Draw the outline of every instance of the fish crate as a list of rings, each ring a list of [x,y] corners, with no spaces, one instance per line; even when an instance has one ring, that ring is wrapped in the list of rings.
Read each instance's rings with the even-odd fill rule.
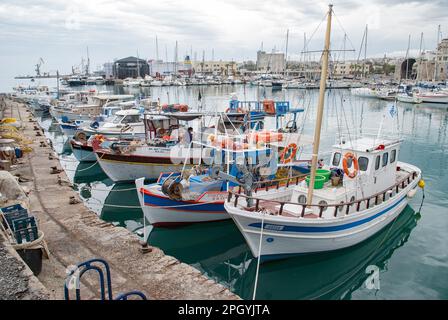
[[[13,225],[13,221],[17,219],[22,219],[27,218],[29,217],[27,209],[23,208],[20,204],[17,204],[6,207],[0,208],[0,211],[3,217],[2,222],[5,229],[11,229]]]
[[[31,217],[13,220],[13,230],[15,238],[17,244],[21,244],[25,242],[33,242],[39,238],[37,225],[36,222],[35,217],[31,216]]]

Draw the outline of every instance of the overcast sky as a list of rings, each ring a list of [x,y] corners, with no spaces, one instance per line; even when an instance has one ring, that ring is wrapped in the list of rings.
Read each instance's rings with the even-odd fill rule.
[[[58,68],[63,73],[69,73],[72,65],[79,65],[88,45],[93,69],[105,62],[139,53],[140,58],[156,58],[155,37],[159,38],[159,58],[165,59],[167,53],[169,61],[173,59],[175,40],[179,43],[179,59],[192,50],[200,60],[205,49],[205,59],[211,59],[213,47],[215,59],[254,60],[262,42],[266,51],[274,49],[285,51],[286,29],[290,31],[288,52],[294,57],[302,50],[304,32],[310,37],[326,13],[328,2],[319,0],[225,0],[183,0],[159,1],[137,0],[116,1],[106,0],[73,0],[69,1],[43,0],[0,0],[0,55],[2,59],[0,89],[16,74],[34,73],[34,65],[41,56],[45,60],[42,71],[52,71]],[[406,52],[408,34],[412,36],[411,47],[418,52],[421,31],[424,32],[425,49],[435,49],[438,23],[442,25],[442,35],[448,35],[448,1],[444,0],[333,0],[336,17],[333,24],[332,49],[341,49],[344,30],[348,33],[347,49],[359,49],[365,25],[369,25],[368,56],[381,56],[385,53],[395,55]],[[324,23],[310,42],[309,50],[320,50],[323,45]],[[359,53],[346,53],[347,58],[355,58]]]

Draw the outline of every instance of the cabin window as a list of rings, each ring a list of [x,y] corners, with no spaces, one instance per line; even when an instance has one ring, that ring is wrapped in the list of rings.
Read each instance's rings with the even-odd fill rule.
[[[298,199],[298,203],[301,204],[306,204],[307,199],[305,195],[300,195]]]
[[[368,166],[368,162],[369,162],[368,158],[364,157],[359,157],[358,160],[359,167],[360,171],[367,171]]]
[[[388,154],[389,156],[388,152],[387,152],[383,154],[382,165],[384,168],[388,163]]]
[[[395,162],[396,158],[396,151],[395,149],[391,151],[391,155],[390,162],[391,163]]]
[[[379,154],[376,158],[375,165],[375,170],[378,170],[380,167],[380,157]]]
[[[129,123],[136,123],[140,121],[140,116],[138,115],[130,115],[126,116],[123,120],[122,123],[126,124]]]
[[[124,116],[120,115],[117,115],[112,122],[115,124],[116,124],[120,123]]]
[[[334,166],[339,166],[340,161],[341,157],[341,153],[335,152],[337,153],[334,153],[332,164]]]

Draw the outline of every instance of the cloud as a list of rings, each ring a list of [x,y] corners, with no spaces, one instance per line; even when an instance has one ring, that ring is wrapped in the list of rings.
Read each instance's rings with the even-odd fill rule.
[[[39,57],[43,57],[48,68],[70,70],[72,65],[78,64],[89,45],[92,61],[97,64],[124,56],[135,55],[138,50],[141,57],[156,57],[155,36],[159,38],[159,57],[173,59],[175,41],[179,42],[179,57],[192,50],[200,58],[204,49],[206,58],[211,58],[212,47],[216,58],[241,60],[254,59],[263,41],[264,50],[285,50],[286,30],[289,29],[289,52],[291,56],[298,56],[303,47],[304,32],[310,40],[309,50],[319,50],[323,47],[324,22],[315,30],[326,14],[328,0],[279,0],[275,1],[257,0],[242,1],[238,0],[191,0],[187,1],[175,0],[156,1],[136,0],[119,1],[107,0],[72,0],[68,2],[53,0],[2,0],[0,4],[0,39],[2,43],[0,57],[14,61],[7,67],[14,73],[32,71],[32,66]],[[334,0],[335,17],[333,26],[332,41],[333,48],[341,49],[344,32],[349,36],[348,47],[358,50],[366,23],[369,27],[368,55],[381,55],[388,52],[406,51],[408,35],[412,35],[412,48],[418,48],[420,33],[424,31],[426,49],[435,48],[437,24],[443,24],[446,32],[446,15],[448,0],[393,0],[374,0],[370,1],[354,0]]]

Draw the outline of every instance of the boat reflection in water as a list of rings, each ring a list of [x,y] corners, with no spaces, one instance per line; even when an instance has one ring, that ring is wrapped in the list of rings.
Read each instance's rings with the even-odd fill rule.
[[[77,165],[73,181],[76,184],[90,183],[95,182],[95,183],[100,182],[107,186],[112,186],[113,182],[102,170],[98,163],[89,163],[81,162],[77,164]]]
[[[143,214],[139,205],[138,198],[134,183],[123,183],[119,184],[115,184],[104,198],[104,205],[101,210],[100,214],[100,218],[104,221],[113,223],[119,226],[124,227],[133,232],[140,234],[139,230],[142,229],[143,221]],[[112,180],[109,181],[113,184]]]
[[[353,292],[362,287],[369,274],[365,272],[368,265],[376,265],[380,271],[385,269],[386,264],[396,250],[406,243],[412,230],[416,225],[419,217],[410,206],[407,206],[396,221],[371,238],[355,246],[327,253],[310,254],[286,260],[272,262],[261,265],[256,299],[350,299]],[[176,229],[153,228],[149,236],[149,243],[160,248],[166,253],[175,257],[184,262],[194,266],[211,278],[221,283],[245,299],[252,299],[257,260],[252,256],[240,233],[231,221],[199,224]]]

